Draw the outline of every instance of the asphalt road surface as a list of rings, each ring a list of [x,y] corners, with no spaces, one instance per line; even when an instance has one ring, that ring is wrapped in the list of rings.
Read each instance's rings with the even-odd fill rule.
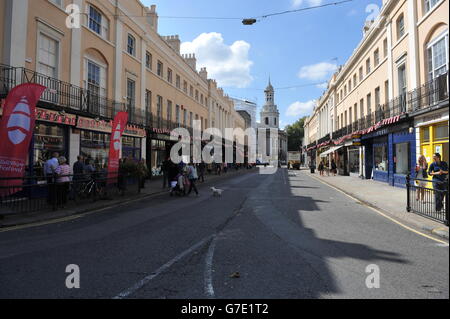
[[[0,298],[190,298],[290,298],[449,298],[449,247],[403,228],[343,194],[300,172],[281,169],[276,174],[266,175],[250,173],[223,180],[214,186],[224,190],[222,197],[213,197],[209,187],[200,187],[200,197],[174,198],[164,195],[113,208],[68,221],[0,233]],[[67,289],[67,265],[77,265],[80,272],[80,289]]]

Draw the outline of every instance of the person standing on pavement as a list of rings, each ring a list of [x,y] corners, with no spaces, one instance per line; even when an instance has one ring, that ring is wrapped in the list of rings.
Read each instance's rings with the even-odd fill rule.
[[[433,177],[433,183],[435,202],[435,207],[437,212],[440,212],[443,208],[443,200],[447,189],[448,179],[447,181],[448,173],[448,164],[444,161],[441,160],[441,156],[439,153],[435,153],[433,157],[433,163],[429,166],[428,174]]]
[[[74,163],[73,168],[73,192],[72,196],[76,197],[81,188],[81,185],[85,178],[85,169],[84,160],[83,156],[79,155],[76,162]]]
[[[193,188],[195,192],[198,197],[199,193],[195,183],[198,178],[197,170],[194,164],[193,165],[191,161],[187,166],[187,171],[186,169],[187,175],[187,177],[189,181],[189,190],[187,194],[189,196],[192,191]]]
[[[420,201],[418,200],[424,201],[425,195],[425,190],[427,186],[428,182],[425,180],[428,179],[428,164],[424,155],[421,155],[418,160],[418,163],[415,169],[415,178],[420,180],[416,181],[416,183],[418,187],[416,190],[417,195],[416,197],[416,201]]]
[[[59,163],[58,159],[59,157],[59,153],[55,152],[54,152],[51,158],[46,161],[44,165],[44,173],[47,180],[48,188],[48,195],[47,202],[51,205],[55,203],[56,199],[56,191],[57,193],[56,187],[56,183],[55,176],[57,167],[58,169]]]
[[[55,172],[56,176],[56,188],[57,200],[56,202],[58,206],[62,206],[64,209],[67,203],[67,198],[69,191],[70,181],[71,169],[67,162],[67,159],[63,156],[58,158],[59,164]]]
[[[169,187],[170,186],[170,182],[171,180],[169,176],[169,172],[171,161],[170,157],[163,161],[161,169],[162,169],[163,177],[163,188]]]
[[[198,164],[199,181],[201,180],[202,183],[206,182],[205,181],[204,177],[206,168],[206,165],[204,161],[202,159],[201,163]]]
[[[145,187],[145,183],[148,173],[148,169],[146,164],[145,159],[141,159],[138,163],[137,168],[138,172],[139,186],[140,189],[144,189]]]

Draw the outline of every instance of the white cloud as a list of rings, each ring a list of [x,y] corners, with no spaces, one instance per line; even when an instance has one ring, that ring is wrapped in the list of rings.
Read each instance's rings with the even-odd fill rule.
[[[326,62],[316,64],[302,67],[299,72],[298,74],[299,78],[304,79],[312,80],[314,81],[318,80],[322,80],[329,79],[327,78],[338,69],[337,65],[335,64],[330,63]]]
[[[298,101],[294,103],[289,106],[286,112],[286,115],[290,117],[299,117],[309,115],[311,114],[315,105],[316,101],[314,100],[309,100],[311,101],[304,102],[300,102]]]
[[[299,8],[304,2],[304,0],[291,0],[292,7],[295,9]],[[323,0],[306,0],[309,6],[318,6],[322,4],[323,2]]]
[[[206,67],[210,78],[217,80],[219,86],[245,88],[254,80],[250,73],[253,63],[249,58],[250,44],[244,41],[236,41],[231,45],[227,45],[224,41],[222,34],[214,32],[209,33],[203,33],[191,42],[185,42],[181,44],[181,54],[191,53],[195,53],[198,67]]]

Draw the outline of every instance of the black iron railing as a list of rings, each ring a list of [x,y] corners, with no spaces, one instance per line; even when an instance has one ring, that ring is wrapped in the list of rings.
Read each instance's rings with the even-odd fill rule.
[[[418,88],[408,93],[408,112],[416,112],[438,104],[449,99],[449,91],[448,72],[441,75],[430,81]]]
[[[2,184],[9,184],[9,186],[0,186],[0,215],[8,215],[35,212],[45,210],[55,210],[64,208],[71,205],[78,205],[84,202],[111,199],[115,198],[119,195],[140,191],[140,185],[137,177],[122,173],[114,173],[108,176],[107,171],[103,171],[89,174],[75,175],[68,175],[44,179],[36,177],[10,178],[4,178],[0,179]],[[18,181],[17,185],[10,185]]]
[[[434,181],[419,179],[413,179],[408,175],[406,180],[407,194],[407,211],[415,213],[442,223],[448,226],[449,224],[449,202],[448,181]]]

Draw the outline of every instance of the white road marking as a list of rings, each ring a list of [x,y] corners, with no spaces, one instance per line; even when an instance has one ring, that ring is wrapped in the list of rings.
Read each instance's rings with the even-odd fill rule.
[[[213,261],[214,253],[216,245],[217,238],[215,235],[210,245],[206,256],[205,263],[205,276],[204,274],[205,282],[205,294],[210,298],[214,298],[215,296],[213,285],[212,270]]]
[[[143,287],[149,282],[165,271],[169,269],[172,265],[179,261],[194,251],[202,246],[212,238],[212,235],[205,238],[180,254],[175,257],[148,276],[144,278],[131,287],[125,290],[112,299],[123,299],[131,295]]]

